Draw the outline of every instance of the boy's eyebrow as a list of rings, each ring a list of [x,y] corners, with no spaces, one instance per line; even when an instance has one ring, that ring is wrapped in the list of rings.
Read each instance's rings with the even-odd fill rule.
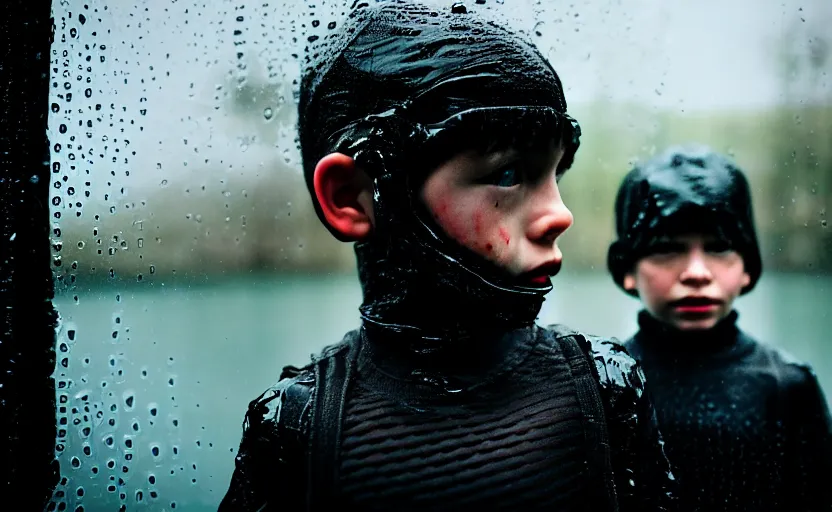
[[[490,151],[484,155],[484,158],[488,164],[495,166],[503,165],[514,162],[521,159],[521,153],[514,148],[509,148],[507,149]]]

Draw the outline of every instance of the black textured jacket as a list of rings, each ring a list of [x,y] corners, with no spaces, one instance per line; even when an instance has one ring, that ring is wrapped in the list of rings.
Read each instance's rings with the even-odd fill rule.
[[[697,511],[832,511],[832,493],[827,479],[832,475],[832,427],[825,397],[810,366],[792,360],[781,351],[757,342],[736,327],[737,313],[733,312],[706,334],[685,333],[666,326],[643,311],[639,316],[640,331],[626,343],[627,350],[640,361],[647,376],[648,390],[656,410],[667,453],[680,484],[680,499]]]
[[[536,365],[543,370],[538,380],[558,379],[573,383],[582,414],[576,414],[578,429],[583,428],[578,456],[582,464],[580,473],[591,481],[580,499],[582,510],[652,511],[677,509],[674,496],[675,480],[665,456],[653,409],[644,392],[644,376],[634,359],[616,341],[580,334],[558,325],[545,328],[534,326],[516,334],[528,340],[529,350],[513,364],[516,369]],[[346,390],[356,386],[361,377],[359,353],[367,338],[354,330],[339,344],[327,349],[309,365],[302,368],[286,367],[278,383],[250,403],[244,424],[244,430],[230,487],[220,507],[220,511],[241,510],[316,510],[350,503],[339,496],[339,471]],[[568,364],[557,369],[545,359],[559,353]],[[459,507],[450,501],[443,506],[417,506],[421,511]],[[400,510],[418,504],[396,503],[395,508]],[[518,379],[516,370],[503,378]],[[498,404],[500,398],[489,395],[488,400]],[[488,502],[478,509],[493,509]],[[421,411],[414,407],[411,414],[418,415]],[[531,510],[540,505],[536,503],[524,510]]]

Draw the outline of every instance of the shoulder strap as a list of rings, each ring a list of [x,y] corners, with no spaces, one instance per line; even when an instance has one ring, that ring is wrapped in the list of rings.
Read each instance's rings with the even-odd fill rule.
[[[579,344],[578,337],[587,347],[590,343],[580,333],[575,333],[561,337],[561,345],[572,373],[577,393],[578,401],[582,411],[589,475],[592,481],[603,482],[605,492],[595,495],[597,502],[592,509],[618,511],[618,507],[611,460],[611,450],[603,403],[600,392],[598,378],[592,370],[593,361]]]
[[[345,398],[359,348],[360,335],[352,341],[329,348],[313,363],[315,371],[315,387],[312,405],[307,469],[308,473],[307,500],[308,510],[313,511],[328,509],[334,506],[338,487],[340,464],[339,456]]]

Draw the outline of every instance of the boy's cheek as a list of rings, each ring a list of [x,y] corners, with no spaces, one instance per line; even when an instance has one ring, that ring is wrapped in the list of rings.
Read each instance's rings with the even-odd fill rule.
[[[439,197],[432,206],[431,211],[436,223],[452,239],[488,260],[505,268],[509,268],[510,253],[509,249],[512,245],[512,237],[509,230],[504,226],[501,211],[490,204],[486,198],[478,197],[476,201],[468,200],[459,200],[452,202],[445,198]]]
[[[466,236],[464,227],[460,221],[457,212],[451,208],[451,203],[447,199],[439,198],[433,206],[428,206],[434,219],[438,226],[443,229],[446,235],[460,243],[464,243]]]

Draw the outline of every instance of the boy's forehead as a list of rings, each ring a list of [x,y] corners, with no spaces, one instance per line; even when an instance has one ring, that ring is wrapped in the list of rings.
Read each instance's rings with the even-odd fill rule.
[[[681,243],[687,245],[705,244],[713,242],[722,242],[730,240],[730,235],[718,220],[700,212],[700,216],[691,211],[692,215],[667,219],[658,225],[651,238],[656,242],[668,242]]]
[[[669,241],[693,245],[701,243],[707,243],[721,240],[721,237],[718,236],[715,230],[701,231],[687,230],[676,232],[669,232],[658,235],[657,240],[664,241]]]

